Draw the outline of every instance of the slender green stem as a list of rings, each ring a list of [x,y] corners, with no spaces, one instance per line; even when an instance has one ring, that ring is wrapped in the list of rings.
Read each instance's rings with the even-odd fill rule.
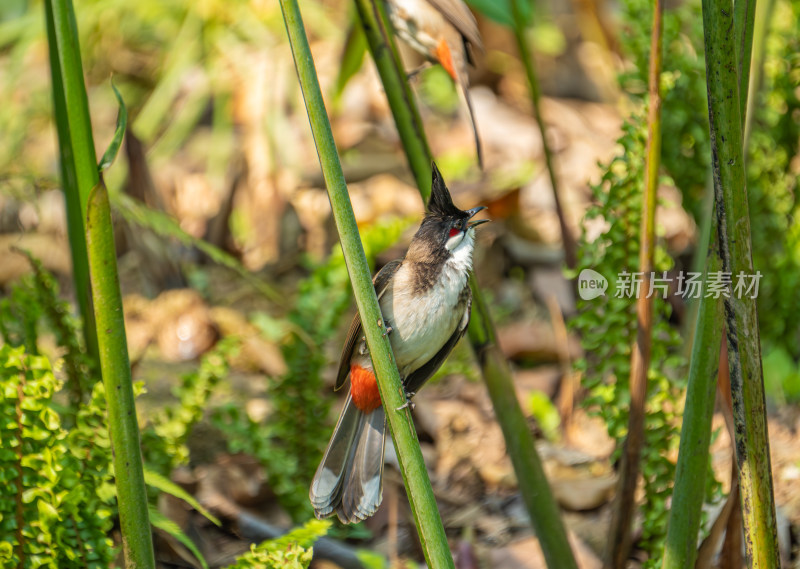
[[[734,413],[736,453],[739,472],[745,536],[745,549],[750,567],[759,569],[780,567],[777,540],[761,358],[760,339],[755,299],[746,294],[731,292],[730,297],[723,300]],[[729,2],[722,0],[703,0],[703,13],[713,172],[720,253],[723,271],[736,280],[753,274],[750,228],[743,157],[740,85],[748,86],[746,80],[740,81],[737,71],[737,38],[734,30],[752,26],[752,20],[741,27],[734,26]],[[751,59],[740,55],[742,61]]]
[[[551,492],[527,421],[519,406],[507,360],[497,348],[496,335],[487,304],[481,294],[473,298],[472,314],[468,332],[470,341],[478,359],[504,438],[535,533],[540,541],[547,565],[550,569],[578,569],[563,526],[558,505]],[[471,278],[472,291],[478,290],[474,274]]]
[[[540,130],[546,167],[550,180],[556,212],[558,217],[563,243],[566,264],[569,269],[574,269],[576,265],[576,243],[567,223],[566,217],[560,197],[560,190],[553,157],[547,134],[547,125],[542,116],[541,107],[541,92],[532,57],[524,20],[520,14],[518,0],[512,0],[511,4],[514,23],[513,30],[519,52],[528,80],[534,116]]]
[[[298,5],[296,0],[281,0],[281,7],[298,75],[341,243],[363,327],[376,373],[382,402],[385,409],[424,554],[429,567],[434,569],[454,566],[444,530],[407,405],[403,409],[406,399],[383,322],[349,197]]]
[[[382,1],[368,0],[355,0],[357,11],[367,39],[368,46],[381,78],[410,167],[426,204],[430,189],[432,155],[428,145],[423,124],[413,94],[406,78],[406,74],[389,26]]]
[[[618,489],[607,549],[607,566],[620,569],[626,566],[632,541],[631,528],[634,518],[636,502],[635,495],[639,474],[639,465],[644,442],[647,386],[647,376],[650,365],[653,299],[649,292],[655,252],[655,216],[660,163],[661,141],[661,106],[660,83],[663,56],[662,49],[664,0],[656,0],[653,13],[649,67],[649,89],[648,134],[645,170],[645,184],[640,242],[639,269],[643,276],[641,292],[637,300],[637,336],[631,352],[631,368],[629,382],[631,397],[628,421],[628,431],[622,456]]]
[[[86,226],[86,236],[95,315],[98,327],[102,332],[98,337],[100,366],[105,388],[110,432],[113,449],[114,468],[124,553],[128,569],[155,569],[154,553],[147,507],[148,503],[144,480],[138,425],[135,407],[115,249],[112,223],[107,191],[102,180],[90,194]]]
[[[494,328],[486,302],[473,277],[471,283],[473,298],[472,316],[468,331],[469,339],[477,358],[508,448],[533,527],[539,537],[549,568],[570,569],[576,565],[557,506],[543,471],[541,463],[523,413],[516,398],[508,396],[515,392],[508,364],[497,345]],[[414,98],[395,48],[391,28],[386,23],[380,3],[375,7],[373,0],[355,0],[366,34],[368,45],[379,71],[399,132],[409,133],[401,138],[421,195],[426,202],[429,194],[430,166],[432,159]]]
[[[715,399],[714,395],[719,371],[720,351],[714,347],[720,345],[724,326],[722,302],[718,299],[701,297],[693,340],[686,398],[673,494],[669,518],[665,553],[662,569],[683,569],[694,566],[697,553],[697,537],[701,519],[701,509],[705,500],[706,484],[709,462],[709,448]],[[713,231],[703,281],[707,283],[708,275],[723,270],[718,253],[716,231]]]
[[[98,182],[99,178],[79,48],[77,28],[71,0],[45,0],[45,11],[50,60],[54,111],[58,135],[61,173],[67,211],[68,232],[72,258],[73,276],[78,304],[83,321],[84,338],[88,352],[96,362],[98,354],[96,329],[91,303],[90,283],[84,226],[89,193]]]

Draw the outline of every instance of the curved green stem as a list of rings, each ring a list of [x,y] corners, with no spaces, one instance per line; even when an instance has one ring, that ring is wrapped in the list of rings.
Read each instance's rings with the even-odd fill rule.
[[[281,0],[281,6],[310,123],[354,293],[377,378],[382,402],[385,409],[417,529],[428,566],[434,569],[455,567],[408,408],[402,408],[406,400],[388,337],[384,334],[385,328],[367,263],[320,88],[297,0]]]

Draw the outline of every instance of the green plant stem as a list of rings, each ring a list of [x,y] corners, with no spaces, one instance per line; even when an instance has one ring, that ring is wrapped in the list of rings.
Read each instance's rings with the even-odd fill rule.
[[[748,98],[754,29],[756,5],[756,0],[735,0],[733,17],[736,46],[736,60],[738,64],[737,73],[739,90],[740,116],[742,120],[742,130],[745,131],[746,111],[748,107]]]
[[[383,2],[372,0],[355,0],[357,11],[367,39],[367,44],[378,71],[412,172],[426,204],[428,199],[430,190],[432,154],[428,145],[423,124],[400,57],[395,43],[393,34],[388,31],[389,27]]]
[[[694,566],[697,554],[696,542],[700,524],[709,462],[709,450],[714,404],[714,394],[720,367],[719,351],[708,347],[720,344],[725,324],[722,299],[700,297],[697,307],[697,316],[692,344],[691,360],[673,495],[673,506],[670,511],[665,556],[661,569],[681,569]],[[739,99],[742,125],[746,124],[751,114],[754,97],[748,97],[752,43],[755,14],[753,0],[741,0],[734,11],[735,29],[738,37],[741,63],[738,68]],[[708,282],[709,274],[722,272],[723,268],[718,242],[718,217],[715,211],[714,189],[712,185],[710,194],[711,202],[708,212],[708,220],[702,225],[710,227],[702,239],[700,251],[708,250],[703,262],[704,270],[703,282]],[[767,33],[761,30],[759,45],[762,46]],[[746,3],[748,9],[741,9]]]
[[[564,250],[566,266],[570,269],[574,269],[576,265],[576,243],[567,223],[566,217],[560,197],[560,188],[555,168],[554,161],[547,134],[547,125],[542,116],[541,107],[541,92],[534,64],[532,58],[524,21],[519,12],[518,0],[512,0],[511,4],[514,23],[513,30],[521,60],[526,71],[534,116],[539,126],[543,147],[544,158],[552,189],[555,207],[559,222]]]
[[[734,413],[736,452],[739,473],[745,536],[745,546],[749,567],[756,569],[775,568],[780,566],[773,495],[758,323],[755,299],[733,293],[723,300]],[[753,274],[750,228],[743,157],[740,85],[747,86],[747,78],[740,79],[737,72],[737,38],[734,30],[752,26],[752,19],[741,27],[733,25],[729,3],[722,0],[703,0],[703,13],[713,172],[720,256],[723,271],[733,277]]]
[[[639,269],[642,274],[641,288],[637,300],[637,337],[632,347],[629,383],[631,398],[628,420],[628,430],[622,455],[618,488],[607,547],[606,566],[621,569],[626,566],[632,541],[631,529],[635,513],[636,500],[635,495],[639,474],[639,466],[644,442],[647,387],[647,376],[650,365],[653,317],[653,299],[650,293],[651,274],[654,268],[655,244],[655,216],[661,152],[661,106],[660,83],[663,56],[662,47],[664,0],[656,0],[653,13],[649,66],[648,138],[646,151],[645,182],[640,240]]]
[[[86,226],[86,238],[88,247],[90,272],[96,321],[102,333],[98,337],[100,366],[105,388],[109,426],[114,458],[114,468],[124,553],[127,568],[151,569],[155,567],[153,546],[148,513],[138,427],[127,344],[108,193],[102,180],[90,194]]]
[[[381,398],[388,420],[425,558],[432,569],[454,566],[444,530],[408,408],[404,406],[406,399],[383,322],[349,197],[298,5],[296,0],[281,0],[281,7],[298,75],[343,251],[361,320],[377,377]]]
[[[97,335],[91,303],[90,281],[84,224],[89,194],[99,180],[87,98],[83,75],[76,22],[71,0],[45,0],[45,12],[49,49],[54,110],[59,143],[60,166],[67,213],[68,230],[76,295],[79,308],[83,321],[83,329],[87,352],[96,362],[98,356]]]
[[[515,469],[521,493],[526,504],[532,524],[539,537],[549,568],[570,569],[577,567],[551,490],[544,475],[538,453],[518,401],[509,395],[515,393],[510,369],[496,342],[496,337],[488,306],[475,279],[470,278],[473,300],[472,317],[469,325],[468,336],[485,381]],[[416,135],[401,137],[423,200],[427,202],[430,188],[430,166],[432,159],[413,95],[408,87],[408,80],[397,55],[391,30],[387,24],[381,7],[374,7],[372,0],[355,0],[366,34],[368,45],[379,71],[399,131]],[[528,432],[527,436],[523,431],[522,424]]]
[[[701,297],[699,301],[698,314],[694,333],[688,382],[672,501],[669,516],[665,555],[661,569],[682,569],[694,567],[697,554],[697,537],[701,520],[702,506],[705,500],[706,484],[709,462],[709,448],[716,387],[720,361],[720,351],[712,347],[720,345],[724,326],[722,302],[718,299]],[[721,259],[718,254],[716,230],[712,235],[703,279],[706,283],[710,273],[722,271]]]
[[[507,360],[497,348],[496,335],[487,304],[481,295],[473,298],[472,313],[468,333],[479,363],[507,445],[507,451],[512,461],[522,495],[527,507],[535,533],[540,541],[547,565],[550,569],[578,569],[561,520],[559,508],[551,492],[527,421],[519,406]],[[478,287],[473,274],[471,280],[473,292]]]

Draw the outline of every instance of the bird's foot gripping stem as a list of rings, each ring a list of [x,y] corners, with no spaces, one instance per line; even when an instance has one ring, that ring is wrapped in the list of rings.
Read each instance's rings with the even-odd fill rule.
[[[415,403],[410,400],[415,394],[415,392],[404,392],[406,399],[405,403],[396,409],[396,411],[400,411],[404,409],[408,408],[413,411],[415,407]]]
[[[419,77],[421,72],[433,66],[431,62],[427,61],[422,64],[416,68],[407,73],[406,78],[407,76],[407,81],[411,82],[416,81]]]

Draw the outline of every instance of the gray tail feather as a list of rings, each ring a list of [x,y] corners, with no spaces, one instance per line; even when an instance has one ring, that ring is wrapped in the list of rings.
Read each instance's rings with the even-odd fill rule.
[[[382,481],[385,441],[385,416],[382,406],[366,415],[356,407],[349,395],[330,442],[315,475],[310,489],[309,496],[317,518],[324,518],[336,513],[343,523],[354,523],[364,520],[376,512],[382,500]]]

